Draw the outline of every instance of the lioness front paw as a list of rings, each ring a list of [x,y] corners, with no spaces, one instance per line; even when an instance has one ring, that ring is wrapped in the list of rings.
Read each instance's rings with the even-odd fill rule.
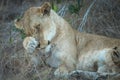
[[[32,52],[36,50],[34,49],[38,46],[38,42],[34,39],[36,38],[30,37],[26,37],[23,42],[23,47],[26,49],[28,53],[34,53]]]
[[[66,67],[60,67],[57,69],[56,70],[54,73],[55,77],[62,78],[68,78],[69,77],[68,73],[68,69],[67,71]]]

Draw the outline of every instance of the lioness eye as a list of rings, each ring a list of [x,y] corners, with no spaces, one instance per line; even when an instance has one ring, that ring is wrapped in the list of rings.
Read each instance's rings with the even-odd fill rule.
[[[36,29],[40,29],[40,24],[39,24],[35,26]]]
[[[35,26],[37,33],[40,29],[40,24],[39,24]]]

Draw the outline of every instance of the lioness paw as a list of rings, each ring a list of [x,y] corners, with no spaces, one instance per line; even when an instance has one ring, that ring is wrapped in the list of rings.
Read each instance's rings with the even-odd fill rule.
[[[30,37],[26,37],[23,42],[23,46],[27,51],[29,53],[33,53],[33,52],[38,45],[38,42],[34,39],[36,38]]]
[[[54,73],[55,77],[62,78],[68,78],[69,77],[68,70],[67,71],[66,67],[60,67],[57,69],[56,70]]]

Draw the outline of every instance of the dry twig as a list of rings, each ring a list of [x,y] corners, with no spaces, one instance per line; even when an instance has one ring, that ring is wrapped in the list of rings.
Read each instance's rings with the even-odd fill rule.
[[[96,0],[94,0],[87,10],[83,17],[82,21],[79,26],[78,29],[81,33],[82,32],[84,31],[83,28],[87,20],[88,16],[89,13]]]

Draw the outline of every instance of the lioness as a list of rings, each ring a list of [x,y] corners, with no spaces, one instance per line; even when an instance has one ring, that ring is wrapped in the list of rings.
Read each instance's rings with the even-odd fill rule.
[[[15,24],[17,28],[22,29],[23,29],[27,36],[35,38],[36,41],[38,41],[38,43],[37,42],[35,43],[33,39],[27,39],[27,41],[23,44],[28,46],[24,48],[29,52],[30,51],[30,47],[33,46],[27,43],[32,42],[35,44],[37,44],[39,43],[39,47],[42,51],[44,48],[46,53],[49,52],[52,54],[47,58],[47,62],[51,67],[55,67],[57,68],[55,72],[53,73],[57,76],[67,76],[69,72],[77,69],[89,71],[93,71],[101,73],[104,72],[110,73],[113,72],[115,73],[120,72],[120,48],[119,50],[120,44],[120,40],[118,39],[107,38],[107,37],[89,34],[83,33],[81,33],[73,29],[72,28],[67,21],[66,21],[52,10],[50,4],[47,2],[40,7],[32,7],[30,8],[26,11],[25,12],[22,18],[20,19],[15,20]],[[33,50],[33,51],[36,49],[34,45]]]

